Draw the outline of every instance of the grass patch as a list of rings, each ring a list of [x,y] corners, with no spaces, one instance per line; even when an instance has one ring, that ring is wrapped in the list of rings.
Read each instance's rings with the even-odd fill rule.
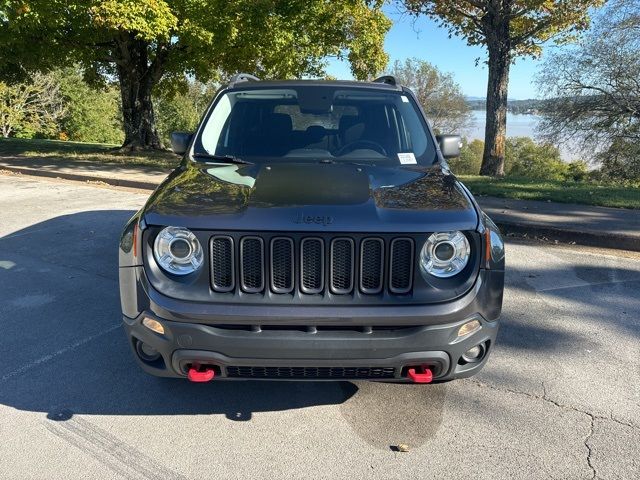
[[[52,161],[67,161],[110,163],[122,166],[140,166],[162,168],[174,168],[180,163],[180,158],[176,155],[169,151],[158,151],[123,153],[116,150],[120,145],[101,144],[38,139],[18,139],[12,138],[6,139],[0,138],[0,158],[8,156],[30,158],[45,158]]]
[[[620,208],[640,209],[640,185],[630,186],[615,184],[587,182],[569,182],[529,179],[530,178],[497,178],[461,175],[460,179],[471,191],[475,195],[484,195],[497,197],[530,200],[535,200],[582,204]]]

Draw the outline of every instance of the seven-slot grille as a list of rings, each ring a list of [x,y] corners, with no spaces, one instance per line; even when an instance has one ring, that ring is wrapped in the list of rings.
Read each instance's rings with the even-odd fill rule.
[[[247,293],[258,293],[268,290],[276,294],[289,294],[297,290],[303,295],[321,294],[328,292],[337,295],[347,295],[357,290],[366,295],[380,294],[387,287],[389,292],[396,294],[409,293],[413,287],[414,253],[414,240],[405,236],[386,240],[376,237],[353,238],[339,235],[332,238],[275,236],[267,239],[254,235],[235,236],[227,235],[215,235],[210,241],[211,279],[213,290],[217,292],[233,292],[236,288]]]

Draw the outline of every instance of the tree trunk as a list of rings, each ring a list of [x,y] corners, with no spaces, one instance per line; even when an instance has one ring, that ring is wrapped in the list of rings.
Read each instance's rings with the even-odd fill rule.
[[[487,176],[504,176],[504,166],[506,135],[506,120],[509,72],[511,56],[509,47],[497,41],[498,45],[489,44],[489,71],[487,92],[485,141],[482,165],[479,174]]]
[[[154,110],[151,95],[152,90],[159,77],[155,69],[148,62],[147,43],[134,39],[129,39],[119,46],[124,60],[118,64],[118,75],[122,102],[123,122],[125,137],[122,149],[127,150],[161,149],[163,146],[156,128]]]

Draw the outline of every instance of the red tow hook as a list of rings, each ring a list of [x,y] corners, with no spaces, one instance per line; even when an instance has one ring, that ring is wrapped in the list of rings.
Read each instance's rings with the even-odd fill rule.
[[[430,368],[425,366],[421,366],[416,368],[409,368],[407,372],[407,376],[415,383],[431,383],[433,379],[433,374]]]
[[[215,376],[215,372],[212,366],[202,366],[198,364],[192,364],[189,369],[187,377],[189,381],[194,382],[201,383],[211,381]]]

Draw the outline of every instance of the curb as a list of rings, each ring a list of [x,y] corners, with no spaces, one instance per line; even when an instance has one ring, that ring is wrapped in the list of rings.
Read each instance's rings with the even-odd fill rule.
[[[600,232],[570,230],[536,224],[529,224],[493,219],[504,234],[524,235],[535,238],[543,238],[547,240],[565,243],[573,243],[578,245],[640,252],[640,239],[626,235],[604,234]],[[156,190],[158,183],[69,173],[0,165],[0,171],[3,170],[26,175],[53,178],[58,178],[86,183],[87,182],[99,182],[114,186],[125,187],[148,190]]]
[[[112,186],[116,186],[149,190],[155,190],[159,183],[113,178],[98,176],[43,170],[37,170],[28,168],[0,165],[0,171],[4,170],[10,172],[39,177],[56,178],[82,182],[98,182],[107,184]]]
[[[600,232],[570,230],[534,224],[525,224],[517,222],[499,221],[494,221],[504,234],[525,235],[529,237],[574,244],[585,246],[640,252],[640,242],[639,238],[624,235],[614,234],[604,234]]]

